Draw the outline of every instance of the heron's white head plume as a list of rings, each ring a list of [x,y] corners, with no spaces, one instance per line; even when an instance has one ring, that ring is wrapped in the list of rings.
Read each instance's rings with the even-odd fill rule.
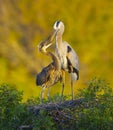
[[[64,23],[61,21],[56,21],[53,27],[55,30],[59,30],[59,31],[62,35],[64,31],[65,26],[64,28]]]

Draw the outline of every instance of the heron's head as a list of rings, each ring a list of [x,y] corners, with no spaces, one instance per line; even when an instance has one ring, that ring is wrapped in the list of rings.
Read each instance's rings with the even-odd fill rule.
[[[45,40],[39,43],[38,48],[39,51],[42,52],[46,53],[46,49],[52,45],[57,32],[55,29]]]
[[[38,50],[41,52],[46,53],[46,49],[51,45],[46,45],[48,44],[44,41],[40,42],[40,44],[38,46]]]
[[[53,27],[57,32],[58,33],[59,33],[63,34],[65,27],[64,28],[64,23],[61,21],[56,21]]]

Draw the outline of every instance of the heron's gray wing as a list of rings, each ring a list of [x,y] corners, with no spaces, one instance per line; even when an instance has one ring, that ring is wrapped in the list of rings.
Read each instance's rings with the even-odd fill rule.
[[[67,50],[66,54],[67,52],[67,56],[71,63],[73,67],[79,70],[79,61],[77,53],[75,51],[71,46],[72,45],[70,45],[65,41],[64,43],[67,48],[66,52]]]

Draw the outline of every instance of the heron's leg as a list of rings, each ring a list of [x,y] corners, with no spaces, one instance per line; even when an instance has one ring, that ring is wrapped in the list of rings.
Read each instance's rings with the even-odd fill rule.
[[[74,91],[73,80],[71,76],[71,90],[72,96],[72,100],[74,100]]]
[[[48,89],[48,93],[47,94],[48,100],[50,100],[50,86]]]
[[[66,71],[62,70],[62,90],[61,97],[63,97],[64,90],[65,84],[65,72]]]
[[[41,102],[43,100],[44,96],[44,94],[45,88],[43,86],[41,93]]]

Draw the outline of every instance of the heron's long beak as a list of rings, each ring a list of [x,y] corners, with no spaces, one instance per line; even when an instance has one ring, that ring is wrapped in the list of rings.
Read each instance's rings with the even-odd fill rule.
[[[51,34],[43,41],[38,45],[38,47],[39,51],[44,52],[46,52],[46,49],[50,46],[51,46],[54,39],[56,35],[57,31],[58,30],[53,30]]]

